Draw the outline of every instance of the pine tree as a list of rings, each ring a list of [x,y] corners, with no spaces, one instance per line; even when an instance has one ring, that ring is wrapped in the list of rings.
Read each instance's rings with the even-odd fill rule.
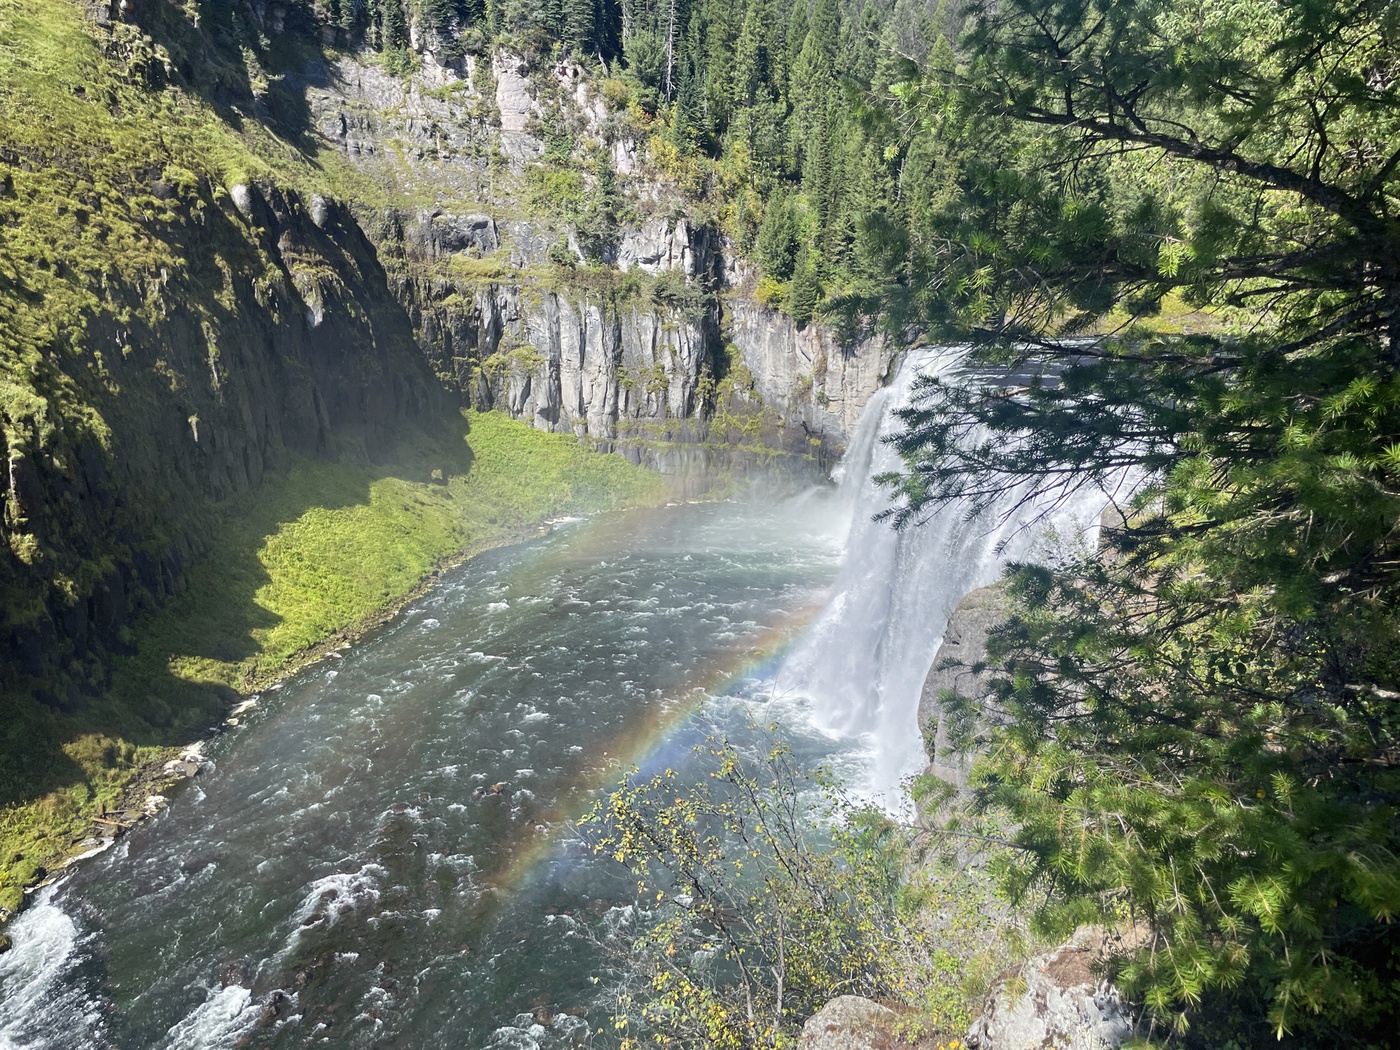
[[[575,54],[582,55],[599,49],[595,37],[596,15],[598,0],[561,0],[561,37]]]
[[[800,232],[791,201],[787,194],[780,192],[765,209],[756,242],[758,259],[766,274],[781,282],[791,277],[797,257],[800,240]]]
[[[741,113],[753,106],[758,99],[760,90],[764,88],[768,65],[765,50],[764,16],[768,5],[760,0],[756,0],[747,6],[737,41],[731,88],[731,97],[733,108]]]
[[[805,165],[818,148],[817,137],[836,92],[835,74],[840,30],[840,15],[836,0],[815,0],[810,21],[792,67],[789,95],[794,110],[793,137],[800,165]]]
[[[698,148],[704,133],[703,94],[702,90],[703,74],[696,72],[694,60],[688,54],[683,56],[672,117],[672,139],[683,153],[688,153]]]
[[[812,319],[821,296],[821,283],[818,275],[816,254],[804,247],[800,252],[787,298],[788,311],[797,326],[804,329]]]
[[[619,234],[619,213],[622,206],[622,198],[617,185],[616,175],[606,154],[600,150],[595,160],[593,171],[593,184],[586,201],[583,215],[575,227],[580,247],[588,261],[596,263],[615,258]]]
[[[995,679],[987,696],[945,698],[967,744],[986,750],[974,779],[975,809],[1012,828],[1021,857],[1000,872],[1009,893],[1034,898],[1043,931],[1059,935],[1082,922],[1131,914],[1150,928],[1150,942],[1121,965],[1118,982],[1187,1046],[1386,1046],[1400,1025],[1400,629],[1400,150],[1400,99],[1375,71],[1390,63],[1394,5],[1378,0],[1257,7],[1243,32],[1237,6],[1004,0],[976,15],[951,106],[921,106],[925,156],[909,150],[903,180],[912,218],[886,299],[897,321],[976,343],[981,368],[1013,370],[1015,390],[973,379],[925,385],[896,445],[908,463],[896,522],[910,523],[944,504],[984,506],[1014,485],[1052,501],[1082,481],[1122,493],[1122,470],[1142,484],[1110,558],[1085,557],[1056,568],[1016,567],[1008,578],[1016,612],[988,643]],[[1143,325],[1169,296],[1222,312],[1236,325],[1181,338]],[[948,90],[945,68],[905,93],[921,102]],[[1117,309],[1113,339],[1072,340]]]
[[[409,67],[409,57],[407,53],[408,37],[406,20],[400,0],[377,0],[379,46],[386,59],[386,67],[392,73],[404,73]]]
[[[664,70],[664,54],[662,45],[655,33],[646,29],[633,29],[624,48],[625,78],[631,83],[639,105],[648,112],[655,113],[660,111]]]
[[[705,19],[704,26],[703,61],[705,73],[703,91],[708,129],[715,135],[722,135],[728,127],[732,116],[733,91],[736,75],[738,37],[747,17],[744,3],[739,0],[710,0],[704,5]]]

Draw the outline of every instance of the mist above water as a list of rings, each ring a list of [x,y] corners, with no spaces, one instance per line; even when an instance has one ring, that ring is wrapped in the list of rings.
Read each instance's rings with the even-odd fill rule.
[[[917,717],[920,695],[952,612],[965,594],[996,581],[1008,563],[1057,554],[1094,541],[1107,496],[1091,486],[1056,504],[1027,498],[1025,489],[1009,489],[994,505],[973,516],[965,506],[944,507],[920,525],[898,531],[876,517],[893,506],[894,494],[873,480],[884,473],[904,471],[904,463],[887,440],[901,428],[895,412],[908,405],[916,380],[922,375],[949,376],[963,367],[963,351],[941,348],[909,352],[893,382],[875,395],[861,420],[839,474],[838,502],[851,509],[843,563],[829,602],[786,661],[775,681],[777,694],[807,697],[813,723],[838,738],[863,738],[871,755],[864,790],[893,808],[901,803],[901,782],[928,763]]]

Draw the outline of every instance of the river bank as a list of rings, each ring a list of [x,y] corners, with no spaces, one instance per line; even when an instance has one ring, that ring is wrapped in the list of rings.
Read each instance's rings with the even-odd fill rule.
[[[0,810],[0,922],[8,921],[24,902],[24,888],[40,884],[147,816],[152,796],[168,796],[190,770],[182,756],[191,741],[202,739],[239,704],[310,664],[326,659],[382,625],[464,559],[536,535],[544,522],[562,514],[586,514],[662,502],[670,491],[660,477],[613,455],[601,455],[566,436],[545,434],[497,413],[468,413],[460,447],[409,449],[391,469],[307,462],[268,482],[239,506],[210,508],[221,543],[189,572],[189,585],[168,604],[131,628],[131,652],[121,660],[106,693],[77,715],[56,715],[48,729],[54,744],[43,789]]]
[[[713,733],[746,740],[756,704],[795,728],[803,761],[851,770],[865,761],[859,747],[804,728],[798,698],[771,697],[772,656],[782,652],[800,616],[820,605],[840,560],[843,520],[825,491],[804,500],[669,506],[560,524],[548,536],[474,557],[371,637],[272,690],[206,749],[210,765],[160,817],[39,894],[10,930],[16,947],[0,961],[0,1036],[45,1050],[77,1046],[215,1047],[254,1034],[254,1045],[420,1045],[523,1046],[540,1023],[541,1045],[562,1050],[584,1011],[593,1026],[610,1014],[606,989],[592,983],[603,964],[580,939],[585,924],[605,917],[636,888],[633,882],[542,827],[609,786],[629,764],[682,766],[694,745]]]

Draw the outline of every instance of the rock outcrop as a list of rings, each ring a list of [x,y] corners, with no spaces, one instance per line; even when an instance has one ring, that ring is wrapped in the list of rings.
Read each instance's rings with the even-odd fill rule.
[[[867,333],[843,340],[833,329],[816,323],[799,329],[791,317],[739,294],[725,298],[726,331],[747,369],[754,377],[756,393],[793,425],[812,435],[833,436],[842,444],[855,427],[870,396],[890,379],[898,352],[884,337]]]
[[[1023,965],[1014,974],[1000,980],[990,993],[984,1013],[975,1021],[965,1041],[972,1050],[1110,1050],[1116,1050],[1134,1034],[1134,1013],[1115,988],[1096,972],[1112,940],[1098,930],[1085,927],[1068,943]]]
[[[948,621],[940,647],[924,684],[919,703],[918,718],[930,759],[928,771],[959,789],[965,788],[970,758],[954,751],[950,744],[948,719],[939,698],[950,689],[973,697],[987,690],[987,671],[974,671],[973,667],[984,660],[987,637],[992,629],[1008,615],[1009,603],[1001,584],[993,584],[970,592],[961,600]],[[960,666],[944,667],[949,661],[960,661]]]
[[[900,1016],[896,1011],[866,998],[845,994],[829,1002],[805,1022],[797,1044],[799,1050],[899,1050],[909,1045],[896,1038],[892,1029]]]
[[[870,395],[885,381],[894,353],[880,337],[844,342],[817,324],[798,330],[789,317],[723,289],[731,268],[722,239],[711,228],[692,226],[684,217],[651,220],[622,232],[614,270],[572,276],[550,263],[560,235],[546,223],[523,220],[494,222],[486,214],[455,214],[434,210],[361,215],[390,271],[390,281],[436,374],[469,405],[503,409],[541,429],[568,432],[670,472],[693,472],[734,464],[744,445],[760,456],[777,449],[814,472],[834,463]]]

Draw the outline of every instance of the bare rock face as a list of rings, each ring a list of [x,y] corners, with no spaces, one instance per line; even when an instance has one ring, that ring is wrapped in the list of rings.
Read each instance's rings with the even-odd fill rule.
[[[837,435],[842,443],[853,432],[868,399],[887,379],[901,349],[880,336],[870,336],[844,341],[831,329],[814,323],[799,330],[791,318],[756,301],[735,296],[727,301],[727,318],[732,341],[754,378],[757,394],[791,423],[801,425],[809,435]]]
[[[982,1015],[975,1021],[966,1039],[967,1045],[976,1050],[1040,1050],[1048,1046],[1061,1050],[1117,1050],[1134,1033],[1133,1014],[1115,987],[1095,974],[1094,962],[1101,957],[1105,939],[1102,931],[1083,927],[1070,942],[1023,965],[1014,976],[1000,981],[993,989]]]
[[[530,115],[534,108],[534,102],[530,94],[527,77],[528,67],[523,58],[503,52],[495,58],[493,71],[496,81],[495,101],[500,115],[500,127],[503,132],[525,132]]]
[[[324,230],[331,221],[333,216],[332,203],[326,198],[319,194],[313,194],[310,199],[308,213],[314,225],[319,229]]]
[[[492,254],[500,245],[496,225],[491,216],[479,213],[465,214],[452,214],[439,209],[421,212],[413,217],[399,217],[405,238],[419,257],[434,260],[461,253],[477,257]]]
[[[684,217],[673,224],[661,217],[647,222],[638,229],[629,229],[624,232],[617,260],[618,268],[625,271],[635,267],[654,276],[664,272],[677,272],[687,277],[696,276],[696,255],[692,248],[692,237],[688,222]]]
[[[323,77],[306,77],[305,95],[315,129],[352,162],[431,205],[353,211],[375,246],[390,289],[410,318],[433,371],[467,404],[503,409],[544,429],[568,432],[653,462],[663,454],[688,473],[739,443],[782,453],[793,471],[821,472],[835,462],[868,399],[885,381],[901,348],[889,339],[839,333],[815,323],[799,329],[784,315],[747,297],[757,275],[714,226],[684,216],[682,202],[662,184],[632,177],[626,185],[645,205],[642,217],[615,230],[596,262],[635,275],[629,281],[601,282],[595,272],[572,279],[568,262],[585,263],[576,229],[555,215],[522,215],[517,192],[524,162],[545,149],[536,121],[549,99],[562,103],[562,117],[575,135],[591,136],[614,149],[618,173],[636,172],[639,144],[605,135],[606,107],[583,67],[568,59],[534,70],[523,57],[503,50],[465,61],[466,73],[427,63],[434,42],[423,36],[424,67],[407,79],[346,54],[330,61]],[[306,288],[308,325],[324,324],[318,288]],[[320,229],[340,221],[312,202],[311,220]]]
[[[246,218],[252,219],[255,204],[255,198],[253,189],[246,183],[237,183],[229,191],[230,197],[238,211]]]
[[[893,1037],[892,1028],[899,1016],[894,1010],[862,997],[847,995],[834,999],[806,1021],[798,1041],[798,1050],[893,1050],[906,1045]]]
[[[940,669],[944,662],[954,658],[970,666],[984,660],[987,637],[992,628],[1005,619],[1008,611],[1008,599],[999,583],[971,591],[961,600],[948,621],[943,640],[924,685],[919,704],[918,720],[929,746],[931,763],[927,771],[960,789],[966,786],[970,758],[954,752],[950,746],[948,720],[938,699],[942,693],[951,689],[966,695],[975,695],[986,690],[986,672],[973,673],[968,666]]]

